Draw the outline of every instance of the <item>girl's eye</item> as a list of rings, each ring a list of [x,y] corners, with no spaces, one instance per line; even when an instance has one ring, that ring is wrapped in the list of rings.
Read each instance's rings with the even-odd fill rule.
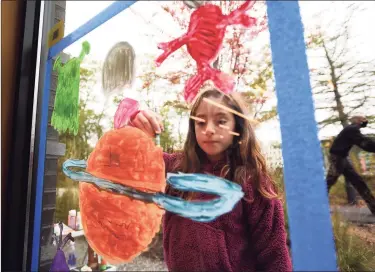
[[[206,123],[204,122],[197,122],[195,123],[199,126],[202,126]]]
[[[227,122],[227,121],[222,119],[221,121],[220,119],[218,123],[221,125],[225,125]]]

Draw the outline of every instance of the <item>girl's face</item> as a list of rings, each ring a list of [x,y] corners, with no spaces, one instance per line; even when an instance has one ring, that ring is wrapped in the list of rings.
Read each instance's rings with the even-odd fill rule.
[[[191,117],[195,119],[195,130],[197,143],[206,154],[211,161],[215,161],[220,159],[223,157],[226,150],[233,142],[233,135],[229,132],[234,132],[235,124],[235,119],[233,114],[208,103],[202,100],[196,111],[195,116]],[[217,103],[222,103],[221,99],[210,97],[209,99]]]

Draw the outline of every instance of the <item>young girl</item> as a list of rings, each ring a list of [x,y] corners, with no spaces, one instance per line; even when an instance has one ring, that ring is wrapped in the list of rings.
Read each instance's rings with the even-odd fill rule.
[[[188,133],[183,152],[174,154],[164,154],[164,158],[167,172],[206,173],[222,177],[242,185],[245,196],[230,213],[225,214],[210,223],[202,223],[193,221],[168,212],[164,215],[163,234],[163,240],[165,260],[170,271],[271,271],[292,271],[291,261],[286,242],[283,208],[278,198],[276,186],[268,174],[267,169],[253,130],[248,121],[203,100],[206,98],[244,114],[244,109],[235,95],[225,95],[214,88],[201,93],[197,98],[192,107]],[[132,119],[132,124],[152,136],[162,131],[161,118],[151,111],[141,111]],[[172,188],[168,188],[167,193],[192,200],[206,200],[214,197],[206,194],[179,192]]]

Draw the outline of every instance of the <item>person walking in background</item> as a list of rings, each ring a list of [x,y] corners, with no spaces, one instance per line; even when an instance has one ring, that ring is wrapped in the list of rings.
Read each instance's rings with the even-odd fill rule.
[[[331,188],[342,174],[354,187],[367,204],[372,214],[375,215],[375,199],[362,177],[356,172],[348,158],[349,153],[351,148],[355,145],[366,151],[375,153],[375,141],[365,136],[361,133],[360,129],[366,127],[368,123],[367,119],[362,116],[355,116],[351,118],[351,124],[345,127],[338,135],[334,141],[330,149],[330,156],[329,160],[330,164],[326,179],[328,188],[328,193]]]

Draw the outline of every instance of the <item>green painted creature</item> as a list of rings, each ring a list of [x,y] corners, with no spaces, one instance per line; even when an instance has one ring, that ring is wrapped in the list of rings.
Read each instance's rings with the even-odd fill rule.
[[[79,57],[70,59],[65,65],[62,65],[60,57],[57,58],[52,69],[58,71],[58,79],[53,115],[52,113],[51,124],[59,133],[72,133],[77,135],[79,127],[79,96],[80,74],[80,65],[84,58],[90,51],[90,45],[86,40],[82,45],[82,49]]]

